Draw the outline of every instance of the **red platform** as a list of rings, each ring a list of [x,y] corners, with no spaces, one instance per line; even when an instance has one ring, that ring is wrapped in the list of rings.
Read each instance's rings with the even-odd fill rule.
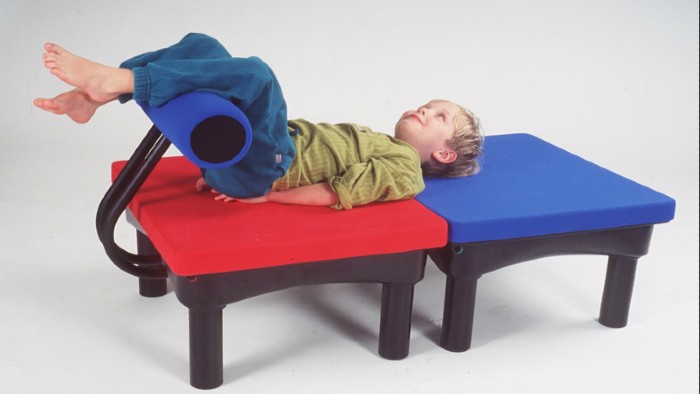
[[[182,157],[162,158],[128,207],[174,274],[185,276],[218,273],[361,256],[379,255],[434,248],[444,246],[447,240],[447,225],[445,221],[414,200],[372,204],[345,211],[339,211],[326,207],[314,207],[268,203],[251,205],[237,202],[227,203],[214,200],[212,193],[195,191],[195,183],[200,176],[199,169]],[[125,162],[115,162],[112,171],[114,176],[124,167]]]

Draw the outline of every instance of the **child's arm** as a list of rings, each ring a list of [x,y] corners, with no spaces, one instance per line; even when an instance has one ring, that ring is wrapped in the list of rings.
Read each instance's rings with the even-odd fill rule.
[[[282,191],[273,191],[262,197],[264,201],[281,203],[286,204],[311,205],[318,206],[330,206],[338,203],[338,196],[330,187],[327,183],[314,184],[298,187]],[[241,199],[240,202],[254,202]]]
[[[213,192],[219,195],[214,199],[226,202],[236,201],[253,204],[255,203],[274,202],[286,204],[308,205],[321,206],[330,206],[336,204],[339,200],[338,196],[327,183],[320,183],[318,184],[308,185],[281,191],[273,191],[263,196],[245,199],[230,197],[213,190]],[[196,188],[197,191],[202,191],[208,188],[208,186],[202,177],[197,181]]]

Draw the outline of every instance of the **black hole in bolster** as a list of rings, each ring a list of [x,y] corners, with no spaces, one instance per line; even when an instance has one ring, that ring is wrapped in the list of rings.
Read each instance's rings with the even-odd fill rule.
[[[245,144],[246,136],[245,130],[242,124],[234,118],[227,116],[220,115],[207,118],[196,125],[191,135],[191,147],[196,156],[202,160],[211,163],[221,163],[233,159],[243,148]]]

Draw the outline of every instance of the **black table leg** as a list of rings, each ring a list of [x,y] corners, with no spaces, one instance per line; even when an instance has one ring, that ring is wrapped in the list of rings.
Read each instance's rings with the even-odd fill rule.
[[[380,327],[379,338],[379,355],[386,359],[395,360],[403,359],[408,356],[409,349],[412,309],[414,290],[414,284],[393,284],[385,283],[383,287]]]
[[[189,309],[190,362],[190,382],[193,387],[201,389],[211,389],[220,386],[223,382],[223,327],[222,314],[223,306],[203,309]]]
[[[623,257],[617,256],[610,256],[608,262],[606,277],[600,310],[599,321],[602,325],[613,328],[621,328],[627,325],[628,318],[634,283],[637,262],[636,258]]]
[[[447,350],[455,352],[462,352],[468,350],[471,346],[472,331],[476,298],[477,278],[468,279],[458,278],[447,275],[443,319],[440,346]]]

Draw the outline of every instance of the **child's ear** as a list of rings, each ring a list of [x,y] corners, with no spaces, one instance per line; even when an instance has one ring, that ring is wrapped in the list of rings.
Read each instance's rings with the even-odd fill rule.
[[[457,152],[449,148],[445,148],[444,150],[438,151],[432,153],[432,158],[443,164],[448,164],[452,163],[456,160],[458,156]]]

